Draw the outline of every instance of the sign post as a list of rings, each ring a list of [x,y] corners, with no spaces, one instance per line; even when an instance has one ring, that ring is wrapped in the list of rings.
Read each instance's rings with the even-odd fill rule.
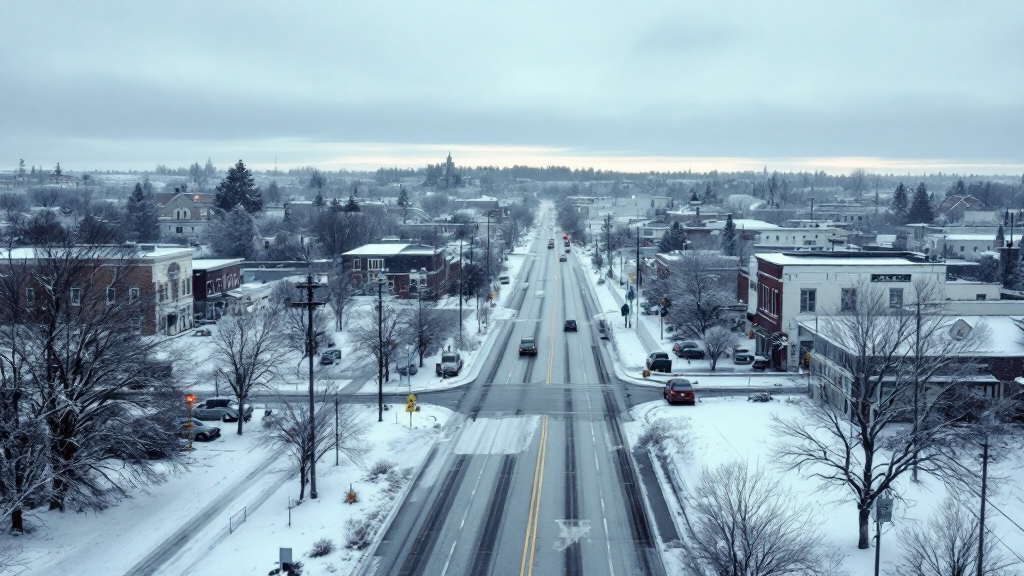
[[[876,545],[874,571],[875,576],[879,576],[880,552],[881,523],[891,522],[893,507],[893,499],[887,490],[883,495],[879,496],[875,501],[875,506],[871,509],[876,523]]]
[[[407,399],[406,410],[409,414],[409,424],[410,430],[412,427],[412,422],[413,412],[415,412],[417,407],[416,404],[416,396],[413,394],[409,394]]]

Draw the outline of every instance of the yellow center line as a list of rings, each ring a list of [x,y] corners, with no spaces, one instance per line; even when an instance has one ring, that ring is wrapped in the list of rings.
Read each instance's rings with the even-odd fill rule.
[[[526,564],[528,555],[530,559],[529,575],[532,574],[532,569],[536,538],[536,524],[539,520],[540,496],[543,480],[544,459],[546,454],[546,445],[548,425],[548,417],[544,415],[538,449],[538,455],[533,482],[530,504],[528,511],[528,522],[524,542],[523,554],[521,563],[520,576],[526,574]],[[531,543],[531,526],[533,529],[532,550],[530,549]]]

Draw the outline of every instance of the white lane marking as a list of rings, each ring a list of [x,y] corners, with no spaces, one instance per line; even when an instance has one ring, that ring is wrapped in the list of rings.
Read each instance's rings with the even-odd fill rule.
[[[603,490],[599,481],[597,484],[602,511],[607,560],[609,569],[609,574],[612,576],[615,574],[613,564],[612,553],[610,546],[610,538],[607,523],[607,515],[605,512],[605,502],[603,496]],[[595,439],[593,444],[596,462],[598,456],[596,440]],[[592,438],[594,437],[594,424],[592,420],[590,423]]]
[[[460,436],[453,450],[455,454],[514,454],[522,452],[527,449],[540,422],[540,415],[531,415],[527,416],[512,416],[492,418],[479,418],[466,424],[464,432]]]
[[[488,457],[485,456],[477,479],[471,494],[470,501],[473,501],[480,484],[486,465]],[[441,576],[445,576],[453,555],[458,540],[457,536],[450,550],[442,571]],[[467,506],[459,526],[459,532],[461,533],[469,511],[472,506]]]

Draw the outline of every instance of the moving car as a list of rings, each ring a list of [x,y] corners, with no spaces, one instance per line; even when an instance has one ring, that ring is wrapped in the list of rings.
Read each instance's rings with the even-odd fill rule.
[[[554,240],[549,240],[547,247],[549,249],[553,249],[554,247]]]
[[[769,365],[768,357],[757,355],[755,355],[751,366],[753,370],[763,371],[767,369]]]
[[[321,357],[320,364],[323,365],[329,365],[337,363],[340,363],[341,357],[341,350],[329,350],[325,351]]]
[[[234,398],[226,397],[216,397],[204,400],[195,406],[192,411],[194,418],[207,421],[216,420],[227,422],[233,422],[238,420],[240,412],[238,403]],[[254,408],[249,404],[245,404],[244,408],[241,412],[242,417],[247,423],[251,418]]]
[[[569,320],[565,320],[564,325],[564,331],[572,331],[577,332],[577,324],[575,320]]]
[[[504,285],[510,284],[510,277],[507,275],[501,275],[503,276],[499,276],[499,283],[502,284],[506,284]]]
[[[570,253],[570,248],[567,246],[564,251],[566,254]]]
[[[522,338],[519,347],[519,355],[530,355],[537,356],[537,346],[535,338],[531,337],[525,337],[527,338]]]
[[[663,390],[663,397],[670,405],[675,404],[680,404],[695,405],[696,397],[692,384],[697,384],[697,382],[691,383],[689,380],[680,378],[669,379]]]
[[[672,368],[672,362],[667,352],[651,352],[646,360],[646,365],[647,369],[653,372],[671,372]]]
[[[188,438],[189,434],[189,430],[186,425],[190,420],[192,425],[191,432],[192,438],[197,441],[210,441],[215,439],[220,436],[220,428],[203,422],[198,419],[193,417],[191,420],[187,418],[178,418],[174,420],[174,425],[177,430],[180,437],[184,438]]]
[[[733,360],[735,364],[751,364],[754,360],[754,355],[745,348],[738,347],[733,350]]]
[[[559,258],[559,262],[567,262],[567,258],[565,254],[561,254]]]

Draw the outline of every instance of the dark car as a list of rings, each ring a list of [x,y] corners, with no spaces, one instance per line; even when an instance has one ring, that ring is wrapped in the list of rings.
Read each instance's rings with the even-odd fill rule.
[[[745,348],[738,347],[733,350],[733,360],[735,364],[751,364],[754,360],[754,355],[750,351]]]
[[[697,382],[692,383],[686,379],[676,378],[668,381],[663,390],[663,398],[670,404],[682,404],[695,405],[696,397],[692,384],[696,384]]]
[[[417,374],[418,370],[418,365],[414,362],[409,362],[409,363],[401,365],[397,367],[397,372],[402,375],[413,375]]]
[[[653,352],[646,358],[646,365],[647,369],[653,372],[671,372],[672,368],[672,362],[667,352]]]
[[[519,355],[530,355],[537,356],[537,346],[535,338],[531,337],[522,338],[519,346]]]
[[[705,359],[705,352],[701,349],[699,347],[696,342],[690,341],[682,341],[673,345],[673,352],[677,357],[687,359]]]
[[[756,355],[753,360],[752,366],[751,366],[753,370],[763,371],[767,369],[769,365],[769,361],[767,357]]]
[[[565,320],[564,325],[564,331],[577,331],[577,324],[575,320]]]
[[[553,240],[549,240],[547,248],[549,249],[553,249],[554,247],[554,242]]]
[[[340,362],[342,356],[340,350],[334,349],[336,350],[329,350],[325,351],[321,357],[320,364],[323,365],[331,365]]]
[[[559,262],[567,262],[567,258],[565,254],[561,254],[559,258]]]

